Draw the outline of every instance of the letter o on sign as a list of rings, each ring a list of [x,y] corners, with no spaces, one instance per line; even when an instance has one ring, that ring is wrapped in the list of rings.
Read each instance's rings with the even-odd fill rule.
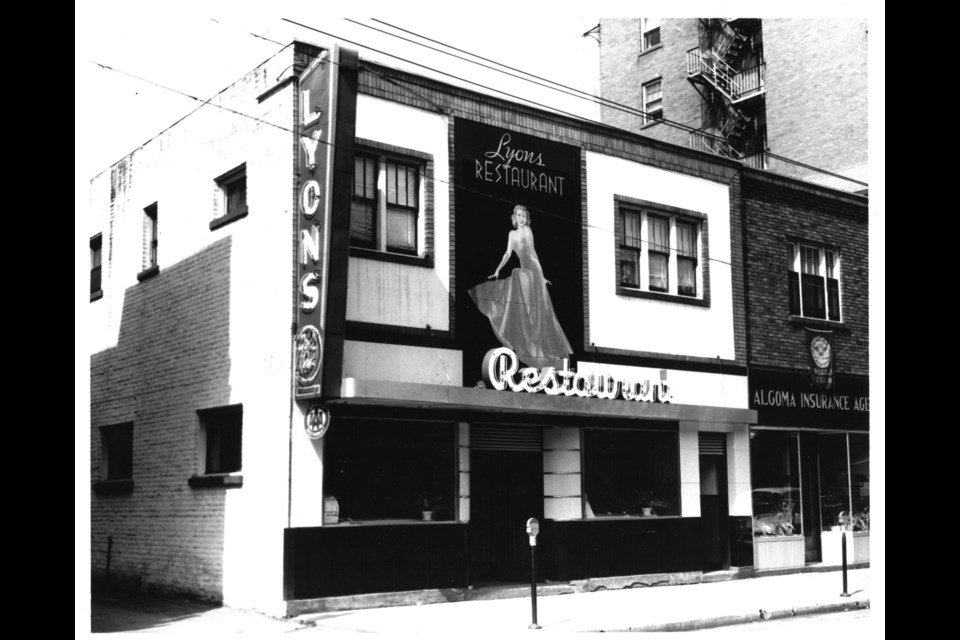
[[[312,219],[320,205],[321,189],[319,183],[315,180],[309,180],[302,186],[300,197],[300,206],[301,212],[307,219]]]

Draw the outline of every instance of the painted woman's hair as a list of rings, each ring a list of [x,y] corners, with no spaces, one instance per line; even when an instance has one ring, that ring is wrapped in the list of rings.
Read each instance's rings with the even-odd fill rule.
[[[517,215],[520,210],[526,213],[527,221],[527,226],[532,226],[532,220],[531,215],[528,209],[524,205],[518,204],[514,208],[511,216],[511,220],[514,226],[517,227]]]

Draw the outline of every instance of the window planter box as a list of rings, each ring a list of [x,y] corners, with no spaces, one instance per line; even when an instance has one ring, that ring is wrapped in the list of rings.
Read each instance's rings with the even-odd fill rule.
[[[754,548],[755,568],[759,570],[792,568],[803,567],[805,563],[805,538],[801,535],[794,536],[771,536],[765,537],[759,536],[754,538]]]
[[[859,531],[855,532],[847,531],[846,541],[847,547],[847,564],[866,562],[870,561],[869,548],[869,531]],[[842,531],[834,530],[821,532],[821,548],[823,564],[842,565]]]

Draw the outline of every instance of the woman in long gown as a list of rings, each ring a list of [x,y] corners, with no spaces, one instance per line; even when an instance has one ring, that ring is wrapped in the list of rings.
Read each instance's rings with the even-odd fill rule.
[[[534,239],[530,224],[530,214],[524,206],[517,204],[511,217],[515,229],[509,232],[506,250],[495,272],[484,282],[472,288],[468,292],[480,311],[488,318],[495,334],[502,344],[515,352],[523,364],[540,368],[551,366],[557,368],[573,351],[557,319],[547,287],[550,282],[546,280],[534,246]],[[521,266],[504,279],[498,279],[500,272],[513,253],[517,254]]]

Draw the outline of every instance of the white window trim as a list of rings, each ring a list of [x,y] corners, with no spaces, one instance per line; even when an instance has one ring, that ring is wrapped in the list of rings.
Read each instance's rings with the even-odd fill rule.
[[[661,42],[650,46],[646,46],[646,35],[650,32],[661,27],[660,18],[641,18],[640,35],[640,48],[641,52],[648,51],[660,47],[662,42],[662,31],[661,34]]]
[[[791,251],[792,258],[789,265],[790,271],[797,273],[799,286],[798,297],[800,312],[799,317],[815,320],[822,320],[830,322],[843,322],[843,304],[842,300],[843,294],[841,261],[841,252],[837,247],[808,241],[788,241]],[[817,273],[808,275],[815,275],[822,279],[825,298],[825,318],[804,314],[803,301],[803,261],[802,256],[804,247],[818,251]],[[830,319],[830,296],[828,284],[827,254],[832,253],[834,266],[834,278],[838,284],[837,300],[838,299],[837,319]]]
[[[412,150],[394,150],[382,148],[379,144],[368,141],[358,141],[356,145],[358,152],[376,157],[377,172],[376,183],[377,192],[376,205],[376,237],[375,248],[351,244],[351,250],[366,250],[393,256],[402,256],[420,258],[426,258],[429,252],[427,245],[427,191],[429,154]],[[392,250],[387,247],[387,174],[386,165],[388,161],[417,167],[418,184],[417,189],[418,200],[416,230],[416,254]]]
[[[642,109],[644,114],[642,118],[643,125],[651,124],[662,120],[664,111],[663,106],[663,81],[662,77],[657,77],[647,82],[642,85]],[[660,111],[660,116],[659,120],[651,116],[651,111],[649,108],[648,92],[650,86],[655,83],[659,83],[660,87],[660,108],[652,111]]]
[[[247,191],[247,198],[244,208],[237,212],[229,215],[228,208],[228,199],[227,188],[241,178],[247,179],[246,163],[245,162],[215,178],[216,189],[215,200],[214,220],[222,222],[246,216],[249,212],[249,190]],[[247,187],[249,189],[249,184],[248,182]]]
[[[667,296],[674,296],[681,300],[705,300],[704,269],[703,220],[695,217],[620,204],[616,213],[617,217],[626,212],[638,213],[640,217],[640,233],[641,245],[639,265],[639,287],[618,284],[619,288]],[[649,277],[650,273],[649,260],[651,253],[651,245],[649,239],[649,216],[669,218],[668,291],[650,290]],[[682,295],[678,292],[679,276],[677,260],[678,256],[677,225],[678,220],[694,225],[696,232],[696,296]],[[619,270],[614,276],[619,283]],[[621,240],[617,238],[618,247]]]

